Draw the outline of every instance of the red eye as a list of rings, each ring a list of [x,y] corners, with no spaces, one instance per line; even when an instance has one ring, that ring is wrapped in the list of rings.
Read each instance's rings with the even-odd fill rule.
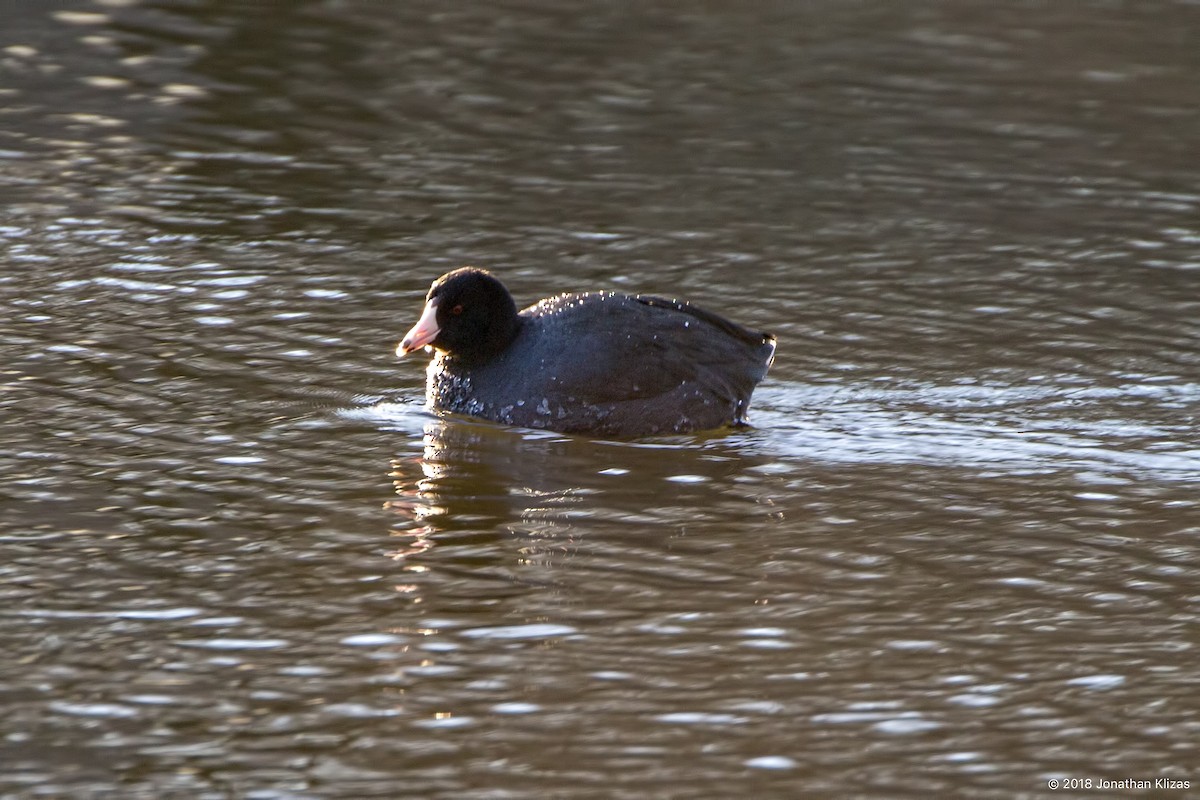
[[[464,310],[464,306],[461,304],[457,304],[450,309],[450,313],[455,316],[461,315]]]

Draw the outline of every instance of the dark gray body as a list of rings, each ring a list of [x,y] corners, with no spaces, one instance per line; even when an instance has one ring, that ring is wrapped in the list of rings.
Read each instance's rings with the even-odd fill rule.
[[[775,355],[775,337],[753,331],[684,302],[655,297],[594,292],[550,298],[521,311],[518,335],[501,353],[485,363],[469,364],[440,350],[428,368],[427,399],[431,407],[518,426],[623,438],[709,429],[744,422],[753,388],[765,375]]]

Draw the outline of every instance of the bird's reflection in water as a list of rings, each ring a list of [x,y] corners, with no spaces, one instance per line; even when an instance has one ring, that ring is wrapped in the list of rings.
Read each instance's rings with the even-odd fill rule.
[[[585,490],[569,484],[561,451],[571,442],[560,435],[512,429],[461,419],[445,418],[429,422],[424,429],[422,455],[393,459],[391,476],[397,497],[387,506],[405,520],[393,528],[393,534],[403,545],[393,553],[397,559],[410,559],[438,545],[455,544],[460,558],[474,549],[480,557],[496,551],[494,545],[512,531],[523,534],[522,556],[529,557],[552,542],[560,551],[564,543],[562,534],[570,528],[568,511]]]
[[[397,546],[392,552],[412,581],[398,588],[436,602],[439,609],[476,610],[534,587],[567,586],[583,560],[591,568],[642,569],[626,561],[627,553],[653,554],[672,548],[706,553],[716,565],[731,540],[728,534],[751,517],[777,514],[772,496],[781,480],[761,471],[771,463],[754,451],[763,435],[752,431],[725,431],[633,442],[614,442],[506,427],[457,417],[433,419],[424,426],[422,449],[392,461],[395,496],[387,505],[399,517],[392,530]],[[675,574],[678,580],[727,580],[731,574],[723,567],[711,575]]]

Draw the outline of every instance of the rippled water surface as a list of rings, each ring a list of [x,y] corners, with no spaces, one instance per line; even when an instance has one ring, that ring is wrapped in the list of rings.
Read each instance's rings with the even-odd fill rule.
[[[1177,779],[1198,787],[1200,595],[1200,5],[1182,0],[1131,3],[835,2],[744,4],[111,2],[15,4],[0,9],[0,494],[0,796],[18,798],[566,798],[1049,795],[1055,780]],[[751,429],[629,442],[594,441],[433,415],[422,408],[423,364],[392,355],[433,277],[465,262],[495,269],[523,304],[565,290],[611,289],[679,295],[780,336],[778,361],[755,397]]]

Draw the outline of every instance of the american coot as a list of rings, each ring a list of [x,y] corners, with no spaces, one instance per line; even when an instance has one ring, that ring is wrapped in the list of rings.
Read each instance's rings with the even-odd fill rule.
[[[519,312],[507,288],[487,271],[468,267],[448,272],[431,285],[421,317],[396,348],[399,357],[429,345],[436,351],[427,371],[427,402],[432,409],[464,414],[513,425],[573,433],[624,438],[672,432],[682,433],[744,423],[752,392],[773,362],[776,341],[773,335],[748,329],[684,301],[652,296],[597,292],[561,295],[541,301]]]

